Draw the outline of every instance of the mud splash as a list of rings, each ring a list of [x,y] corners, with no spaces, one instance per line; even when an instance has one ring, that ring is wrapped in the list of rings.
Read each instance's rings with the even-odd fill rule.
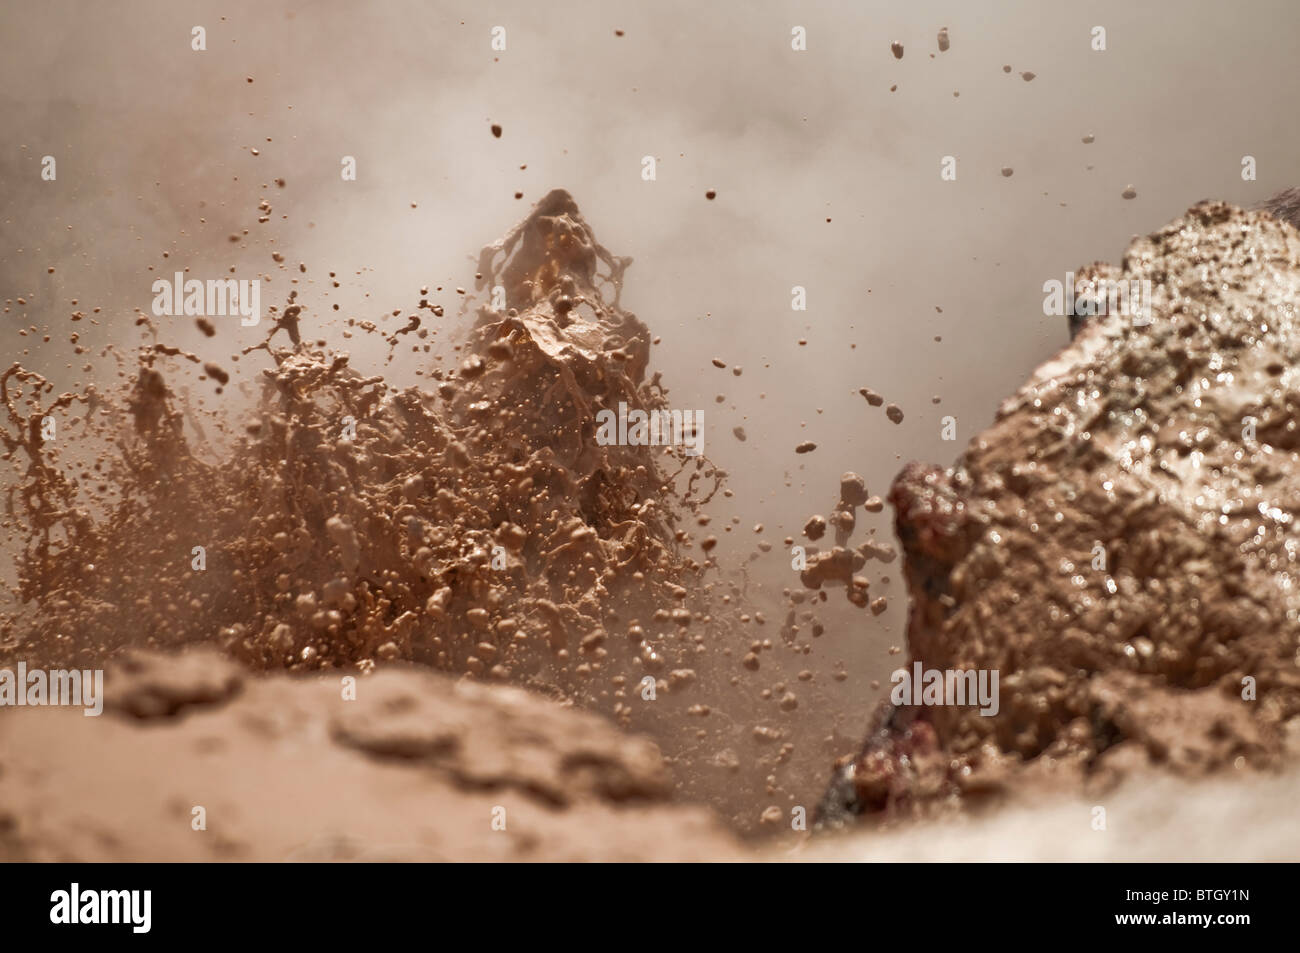
[[[173,382],[197,371],[221,394],[230,375],[212,361],[164,343],[147,315],[137,316],[151,342],[121,361],[124,384],[112,394],[93,386],[52,397],[50,383],[14,364],[0,379],[6,422],[0,438],[22,475],[6,495],[7,528],[16,551],[16,605],[4,617],[0,657],[53,666],[98,666],[127,649],[213,645],[253,670],[372,670],[386,662],[409,661],[472,678],[521,685],[612,716],[623,726],[649,733],[663,748],[683,796],[710,800],[743,829],[756,825],[764,798],[788,800],[817,782],[822,754],[809,745],[797,772],[789,726],[799,713],[792,685],[817,633],[814,593],[786,592],[786,620],[778,643],[759,634],[765,615],[744,597],[744,578],[717,565],[706,506],[725,489],[725,473],[682,447],[601,445],[594,420],[603,409],[666,410],[669,392],[650,366],[651,335],[645,324],[618,305],[627,260],[601,246],[569,193],[556,189],[501,240],[483,248],[475,283],[489,300],[479,307],[454,371],[427,370],[431,385],[411,386],[354,368],[350,353],[327,347],[294,291],[263,340],[242,356],[270,358],[250,411],[193,411]],[[383,336],[390,349],[444,314],[426,295],[403,329],[388,334],[369,321],[349,321],[351,332]],[[758,679],[759,657],[776,649],[786,654]],[[42,436],[53,419],[61,439]]]

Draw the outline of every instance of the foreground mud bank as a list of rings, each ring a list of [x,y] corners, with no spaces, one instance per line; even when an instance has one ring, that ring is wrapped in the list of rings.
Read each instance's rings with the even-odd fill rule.
[[[910,464],[891,487],[910,594],[909,659],[926,670],[988,672],[1000,675],[1000,705],[990,715],[969,704],[884,705],[859,755],[839,763],[820,816],[831,825],[858,813],[879,819],[924,816],[998,798],[1034,798],[1046,790],[1105,792],[1131,773],[1154,768],[1189,778],[1249,768],[1272,769],[1284,761],[1286,726],[1300,711],[1298,551],[1300,547],[1300,233],[1270,215],[1207,202],[1129,248],[1120,266],[1093,265],[1079,279],[1150,282],[1149,313],[1094,316],[1070,346],[1040,367],[950,469]]]
[[[107,706],[98,719],[71,709],[26,708],[0,718],[0,859],[7,861],[842,861],[1048,861],[1288,860],[1300,854],[1300,837],[1293,825],[1261,824],[1261,818],[1288,817],[1298,774],[1261,777],[1247,769],[1195,783],[1163,774],[1135,772],[1101,798],[1085,799],[1076,791],[1037,796],[997,811],[875,831],[816,837],[780,847],[742,846],[708,808],[668,804],[672,788],[659,752],[650,741],[618,730],[606,720],[512,688],[459,683],[420,669],[392,669],[358,679],[353,694],[339,676],[252,675],[208,650],[176,656],[134,655],[107,673]],[[1300,754],[1300,733],[1291,731],[1287,757]]]
[[[599,716],[571,709],[519,689],[459,683],[428,671],[391,669],[357,680],[353,694],[341,676],[253,676],[209,650],[179,656],[133,655],[106,674],[107,705],[101,717],[86,717],[76,709],[26,708],[0,717],[0,858],[11,861],[275,861],[489,860],[614,861],[718,860],[738,857],[741,847],[706,808],[669,805],[673,785],[657,748],[646,739],[627,735]]]

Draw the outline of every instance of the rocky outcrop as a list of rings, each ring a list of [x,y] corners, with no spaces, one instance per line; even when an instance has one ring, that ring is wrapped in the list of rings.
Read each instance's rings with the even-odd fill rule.
[[[827,820],[851,812],[920,813],[1014,788],[1028,794],[1036,777],[1067,787],[1104,785],[1134,767],[1153,765],[1196,776],[1230,766],[1270,766],[1280,758],[1283,723],[1300,712],[1297,637],[1300,633],[1300,423],[1300,233],[1269,215],[1206,202],[1129,248],[1120,266],[1093,266],[1086,277],[1097,282],[1150,282],[1146,313],[1095,316],[1071,345],[1037,370],[951,468],[910,464],[890,490],[912,602],[908,633],[910,657],[926,669],[998,672],[1001,701],[994,715],[969,704],[886,706],[859,756],[840,764],[821,815]]]
[[[669,805],[671,782],[656,747],[644,738],[625,734],[601,717],[559,705],[519,689],[471,684],[417,669],[394,669],[355,678],[355,699],[347,697],[346,675],[253,677],[210,650],[175,657],[131,655],[106,673],[104,715],[86,718],[80,708],[9,709],[0,720],[0,860],[110,861],[289,860],[711,860],[737,857],[740,848],[705,809]]]

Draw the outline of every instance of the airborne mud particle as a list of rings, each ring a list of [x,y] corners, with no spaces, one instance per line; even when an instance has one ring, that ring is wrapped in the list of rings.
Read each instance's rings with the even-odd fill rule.
[[[817,448],[817,444],[812,441],[803,441],[795,447],[795,454],[805,454],[813,451]]]
[[[840,500],[843,505],[850,508],[864,504],[868,499],[869,495],[864,479],[853,472],[849,471],[843,474],[840,479]]]
[[[826,532],[827,522],[825,518],[819,515],[814,515],[808,520],[803,528],[804,535],[811,540],[817,540],[822,538]]]
[[[1137,192],[1135,188],[1130,183],[1122,192],[1122,198],[1129,200],[1136,198]]]
[[[898,41],[893,41],[890,47],[891,51],[896,59],[902,59],[904,54],[904,47],[902,43]]]
[[[950,44],[948,28],[946,26],[939,30],[937,39],[938,45],[939,52],[946,52],[950,48]]]
[[[904,418],[903,410],[898,405],[891,403],[886,408],[886,415],[890,421],[896,424],[901,423]]]

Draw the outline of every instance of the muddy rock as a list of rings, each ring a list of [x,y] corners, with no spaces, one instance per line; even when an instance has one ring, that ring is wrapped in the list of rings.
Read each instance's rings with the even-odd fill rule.
[[[951,468],[910,464],[890,491],[911,601],[908,668],[994,671],[1001,677],[997,713],[981,714],[977,705],[883,706],[861,754],[839,765],[821,815],[925,811],[1016,788],[1023,796],[1036,776],[1070,788],[1115,781],[1140,766],[1190,776],[1276,764],[1282,751],[1283,723],[1300,713],[1296,642],[1300,629],[1300,527],[1294,518],[1300,502],[1300,234],[1271,216],[1205,202],[1156,233],[1134,242],[1110,278],[1151,282],[1149,321],[1126,313],[1094,317],[1070,346],[1039,368]]]

